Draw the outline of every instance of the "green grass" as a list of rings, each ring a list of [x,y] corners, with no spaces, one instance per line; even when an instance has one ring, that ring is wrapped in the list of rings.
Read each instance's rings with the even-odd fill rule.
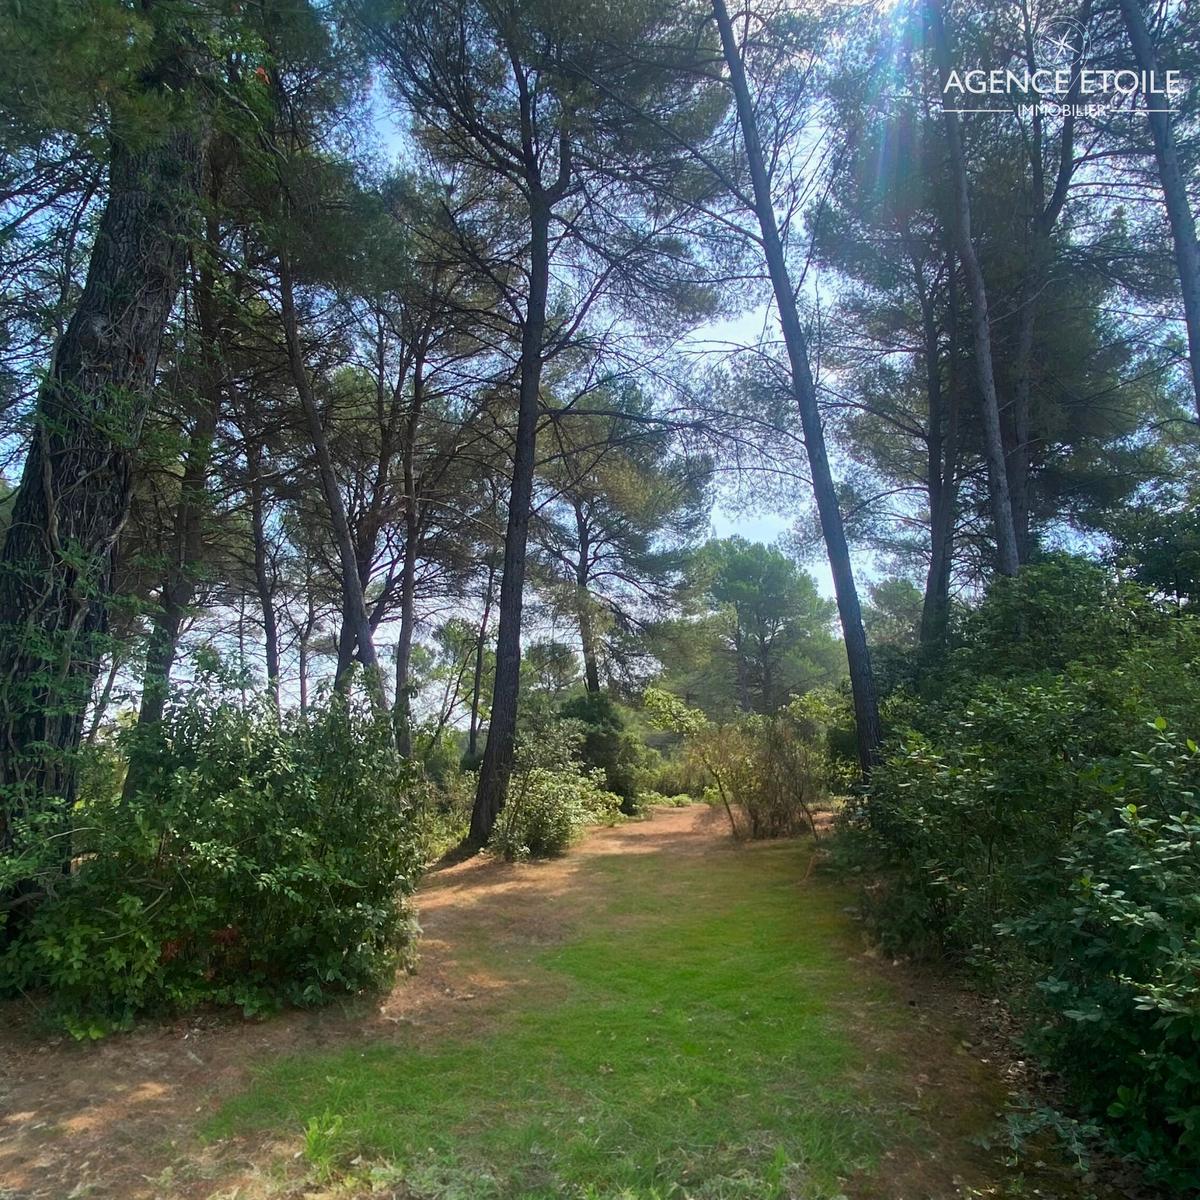
[[[838,1196],[843,1178],[876,1162],[892,1121],[865,1093],[870,1064],[854,1033],[856,1006],[887,998],[850,958],[844,895],[810,880],[801,885],[808,850],[793,843],[675,858],[655,854],[590,859],[575,878],[590,907],[566,940],[553,948],[479,942],[465,951],[482,967],[518,981],[480,1032],[293,1057],[263,1068],[248,1091],[228,1102],[205,1132],[212,1138],[255,1129],[302,1136],[315,1177],[327,1180],[341,1169],[394,1182],[406,1182],[417,1195],[450,1198],[745,1198]]]

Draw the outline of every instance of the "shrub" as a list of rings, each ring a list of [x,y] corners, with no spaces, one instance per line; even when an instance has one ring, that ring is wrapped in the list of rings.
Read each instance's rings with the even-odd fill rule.
[[[636,809],[637,795],[647,776],[652,754],[637,735],[629,730],[626,715],[611,697],[603,693],[586,693],[567,702],[559,711],[563,719],[578,723],[582,736],[578,754],[586,767],[603,772],[606,790],[620,797],[622,811],[631,815]]]
[[[659,758],[647,772],[643,786],[644,790],[666,796],[675,797],[686,795],[693,801],[700,799],[708,778],[707,772],[701,763],[697,762],[694,755],[686,753],[680,743],[668,753],[658,752]]]
[[[669,796],[653,790],[639,792],[637,799],[638,812],[642,812],[651,807],[685,807],[695,803],[696,798],[687,793],[681,793]]]
[[[724,725],[713,724],[698,710],[691,709],[675,696],[652,688],[646,694],[646,707],[654,722],[683,736],[690,752],[703,766],[713,782],[705,797],[725,809],[734,837],[763,838],[789,836],[805,830],[816,832],[814,806],[842,782],[845,774],[828,748],[827,730],[839,706],[833,698],[815,693],[797,699],[771,716],[752,715]]]
[[[469,827],[477,778],[475,774],[454,766],[443,771],[439,779],[426,776],[414,790],[414,835],[418,843],[421,861],[427,864],[432,863],[461,842],[466,837]]]
[[[237,1004],[249,1015],[286,1003],[307,1005],[386,981],[413,938],[404,900],[415,884],[420,867],[409,799],[410,769],[396,756],[386,722],[375,721],[360,701],[336,696],[307,716],[280,716],[264,701],[244,708],[209,679],[174,700],[154,738],[141,746],[149,761],[145,787],[133,798],[95,797],[76,807],[78,867],[47,896],[0,961],[6,991],[46,987],[72,1033],[93,1037],[149,1011],[182,1008],[203,1001]]]
[[[1194,1166],[1200,1147],[1200,816],[1197,810],[1200,758],[1185,734],[1200,725],[1200,623],[1189,612],[1159,607],[1134,587],[1114,583],[1086,564],[1052,560],[1000,583],[964,624],[948,668],[891,709],[907,721],[873,775],[869,798],[848,810],[847,846],[869,873],[864,912],[888,949],[945,954],[983,973],[1027,1019],[1032,1043],[1086,1113],[1103,1119],[1122,1148],[1142,1156],[1160,1178],[1174,1185],[1200,1186]]]
[[[505,801],[488,847],[510,860],[532,857],[550,857],[563,854],[587,825],[616,821],[621,802],[620,797],[605,790],[603,772],[585,769],[578,759],[580,733],[566,722],[557,722],[524,737]]]
[[[1159,1176],[1180,1188],[1200,1185],[1200,1058],[1200,748],[1172,732],[1161,719],[1153,724],[1149,748],[1098,766],[1092,784],[1107,800],[1082,817],[1067,845],[1056,875],[1060,885],[1028,917],[1017,917],[1001,929],[1042,967],[1036,993],[1044,1017],[1035,1029],[1035,1045],[1065,1072],[1076,1099],[1088,1110],[1108,1117],[1122,1145],[1159,1166]]]

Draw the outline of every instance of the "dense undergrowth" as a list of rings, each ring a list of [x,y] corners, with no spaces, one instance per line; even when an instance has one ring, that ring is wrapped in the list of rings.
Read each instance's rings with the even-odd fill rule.
[[[1117,1146],[1148,1164],[1154,1177],[1181,1189],[1200,1187],[1200,752],[1200,624],[1191,613],[1157,604],[1143,591],[1082,562],[1063,559],[1025,568],[1017,579],[997,581],[981,606],[961,620],[946,666],[923,674],[889,701],[894,738],[867,797],[847,810],[849,859],[864,873],[867,919],[887,948],[958,961],[1014,1005],[1027,1024],[1030,1045],[1061,1077],[1077,1109],[1102,1121]]]
[[[122,796],[123,766],[110,750],[107,770],[94,768],[74,812],[74,868],[70,875],[42,876],[45,893],[0,958],[0,982],[5,993],[45,990],[53,1010],[76,1036],[98,1036],[145,1013],[186,1008],[204,1001],[238,1005],[250,1015],[287,1003],[306,1005],[387,980],[412,944],[413,926],[405,905],[422,869],[414,816],[414,771],[395,754],[389,732],[361,700],[335,695],[307,713],[278,714],[267,702],[243,704],[236,693],[208,678],[178,694],[160,729],[137,745],[146,767],[143,785],[131,795]]]

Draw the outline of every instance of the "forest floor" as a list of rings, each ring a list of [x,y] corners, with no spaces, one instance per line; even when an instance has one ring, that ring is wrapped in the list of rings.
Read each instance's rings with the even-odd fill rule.
[[[766,1200],[944,1200],[956,1197],[1120,1196],[1085,1181],[1045,1145],[1014,1162],[999,1120],[1022,1071],[998,1038],[982,1038],[977,1007],[956,992],[872,953],[847,910],[852,898],[815,865],[810,842],[735,844],[717,813],[694,807],[656,811],[649,820],[596,832],[560,861],[514,865],[480,858],[431,872],[417,896],[424,935],[420,968],[385,997],[249,1023],[214,1014],[148,1027],[89,1046],[46,1037],[26,1010],[0,1009],[0,1200],[174,1200],[381,1196],[454,1200],[578,1197],[582,1200]]]

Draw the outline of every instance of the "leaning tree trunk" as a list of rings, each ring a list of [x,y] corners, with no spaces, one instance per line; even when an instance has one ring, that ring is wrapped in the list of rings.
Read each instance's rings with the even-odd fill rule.
[[[782,245],[753,106],[745,71],[724,0],[711,0],[741,124],[754,193],[754,205],[791,369],[793,393],[800,415],[816,503],[833,579],[848,661],[856,720],[858,755],[863,772],[868,773],[878,757],[881,732],[875,686],[849,550],[828,458],[806,343]]]
[[[1198,412],[1200,412],[1200,249],[1198,245],[1195,219],[1190,206],[1186,181],[1175,141],[1169,112],[1149,108],[1147,114],[1174,244],[1175,256],[1183,298],[1192,382]],[[1140,0],[1120,0],[1120,7],[1139,69],[1147,72],[1157,70],[1156,56]]]
[[[186,126],[150,146],[114,143],[109,176],[109,196],[98,231],[85,287],[39,394],[33,436],[0,562],[0,853],[37,851],[52,832],[61,835],[74,797],[74,756],[79,744],[82,718],[100,662],[113,579],[115,545],[127,517],[131,488],[131,462],[149,403],[163,332],[182,278],[196,193],[201,179],[202,137]],[[59,835],[52,854],[60,865],[70,859],[69,837]],[[51,819],[51,827],[21,830],[22,818]],[[22,897],[36,895],[36,886],[21,888]]]
[[[536,435],[549,279],[549,208],[540,197],[533,200],[530,209],[530,286],[520,351],[519,404],[501,581],[494,685],[489,727],[467,842],[478,847],[487,843],[503,804],[514,762],[521,659],[520,639],[526,552],[533,491]]]
[[[1019,568],[1019,555],[1007,478],[1007,470],[991,349],[990,322],[985,282],[972,239],[970,196],[958,114],[951,106],[943,89],[943,114],[954,195],[954,215],[959,253],[971,301],[976,368],[981,398],[981,410],[990,499],[997,544],[997,564],[1002,574],[1015,575]],[[931,0],[929,8],[940,77],[943,82],[949,78],[952,68],[949,46],[940,0]]]

